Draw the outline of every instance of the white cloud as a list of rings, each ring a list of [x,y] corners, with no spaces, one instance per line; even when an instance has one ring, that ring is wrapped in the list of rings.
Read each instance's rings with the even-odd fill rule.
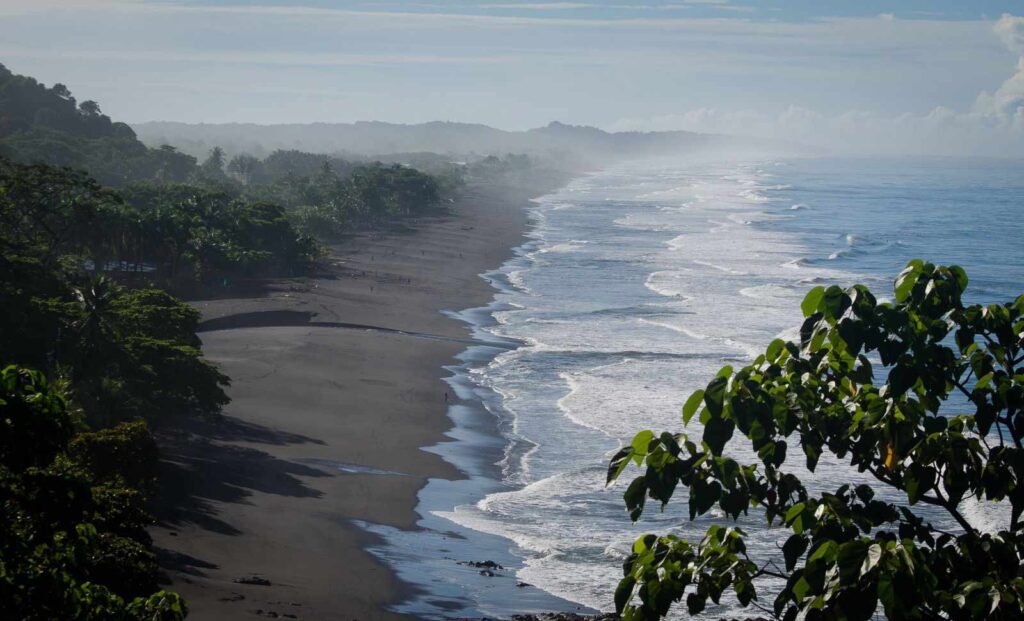
[[[1024,17],[1004,15],[993,24],[993,30],[1008,49],[1022,55],[1012,76],[1005,80],[994,93],[979,93],[971,110],[959,112],[940,105],[925,114],[903,114],[891,116],[856,109],[837,114],[825,114],[797,105],[792,105],[778,113],[752,110],[726,110],[715,108],[702,108],[645,119],[620,119],[609,128],[617,130],[669,130],[673,129],[753,136],[827,147],[842,151],[866,153],[920,153],[956,155],[979,154],[1024,156]],[[894,19],[884,13],[880,18],[887,21]]]
[[[452,56],[412,54],[366,54],[314,53],[233,51],[138,51],[94,50],[64,51],[52,49],[30,49],[11,47],[0,47],[0,57],[54,60],[112,60],[142,62],[222,63],[229,64],[297,66],[321,67],[364,66],[398,64],[486,64],[515,61],[518,57],[508,56]]]
[[[1024,17],[1003,14],[999,20],[997,20],[994,26],[995,31],[1010,50],[1022,55],[1024,55]]]
[[[1024,18],[1005,14],[994,24],[994,30],[1007,48],[1021,56],[1018,60],[1016,71],[1012,76],[1002,83],[994,93],[982,92],[978,97],[974,106],[974,113],[992,120],[1003,126],[1019,130],[1024,129]]]
[[[993,119],[1005,126],[1017,129],[1024,129],[1024,57],[1018,60],[1017,72],[1006,80],[994,93],[982,92],[978,97],[974,106],[974,112],[978,115]]]

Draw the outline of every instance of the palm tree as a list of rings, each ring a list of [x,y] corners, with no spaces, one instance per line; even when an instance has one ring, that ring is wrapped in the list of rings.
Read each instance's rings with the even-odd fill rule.
[[[117,330],[113,312],[113,304],[120,292],[120,287],[107,277],[100,275],[83,287],[74,289],[74,294],[82,312],[81,317],[78,323],[79,336],[84,347],[87,351],[92,350],[102,343],[115,340],[117,336]]]

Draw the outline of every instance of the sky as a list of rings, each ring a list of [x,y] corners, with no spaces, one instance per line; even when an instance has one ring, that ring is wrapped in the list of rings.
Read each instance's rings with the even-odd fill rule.
[[[1024,20],[1021,0],[833,0],[594,0],[577,2],[455,1],[197,0],[0,0],[0,61],[14,71],[69,86],[79,100],[94,99],[115,119],[128,121],[243,122],[268,123],[375,120],[409,123],[443,120],[482,123],[506,129],[527,129],[556,120],[617,131],[678,129],[752,135],[845,147],[854,151],[909,151],[1024,155]]]

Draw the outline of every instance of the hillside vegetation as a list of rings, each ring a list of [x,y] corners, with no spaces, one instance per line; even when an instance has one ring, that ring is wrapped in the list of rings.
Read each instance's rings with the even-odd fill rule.
[[[229,159],[216,147],[201,162],[170,147],[146,148],[128,126],[104,116],[95,102],[78,102],[62,84],[49,87],[0,67],[0,610],[9,619],[178,620],[187,613],[181,597],[159,589],[158,566],[147,529],[154,519],[146,510],[159,488],[157,446],[151,431],[194,417],[215,417],[226,403],[229,379],[205,359],[196,332],[200,314],[172,293],[195,295],[228,287],[240,279],[300,275],[314,268],[324,240],[439,210],[475,169],[428,158],[435,175],[396,162],[352,162],[333,156],[281,150],[261,159],[241,153]],[[513,167],[514,160],[494,158],[479,173]]]

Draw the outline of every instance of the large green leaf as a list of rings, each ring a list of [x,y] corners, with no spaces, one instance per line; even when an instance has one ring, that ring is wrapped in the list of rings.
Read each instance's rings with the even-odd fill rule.
[[[821,286],[816,286],[809,291],[804,298],[801,304],[801,308],[804,317],[808,317],[814,314],[817,310],[825,292],[825,287]]]
[[[703,403],[705,391],[703,389],[699,389],[690,396],[684,405],[682,412],[684,425],[687,425]]]

